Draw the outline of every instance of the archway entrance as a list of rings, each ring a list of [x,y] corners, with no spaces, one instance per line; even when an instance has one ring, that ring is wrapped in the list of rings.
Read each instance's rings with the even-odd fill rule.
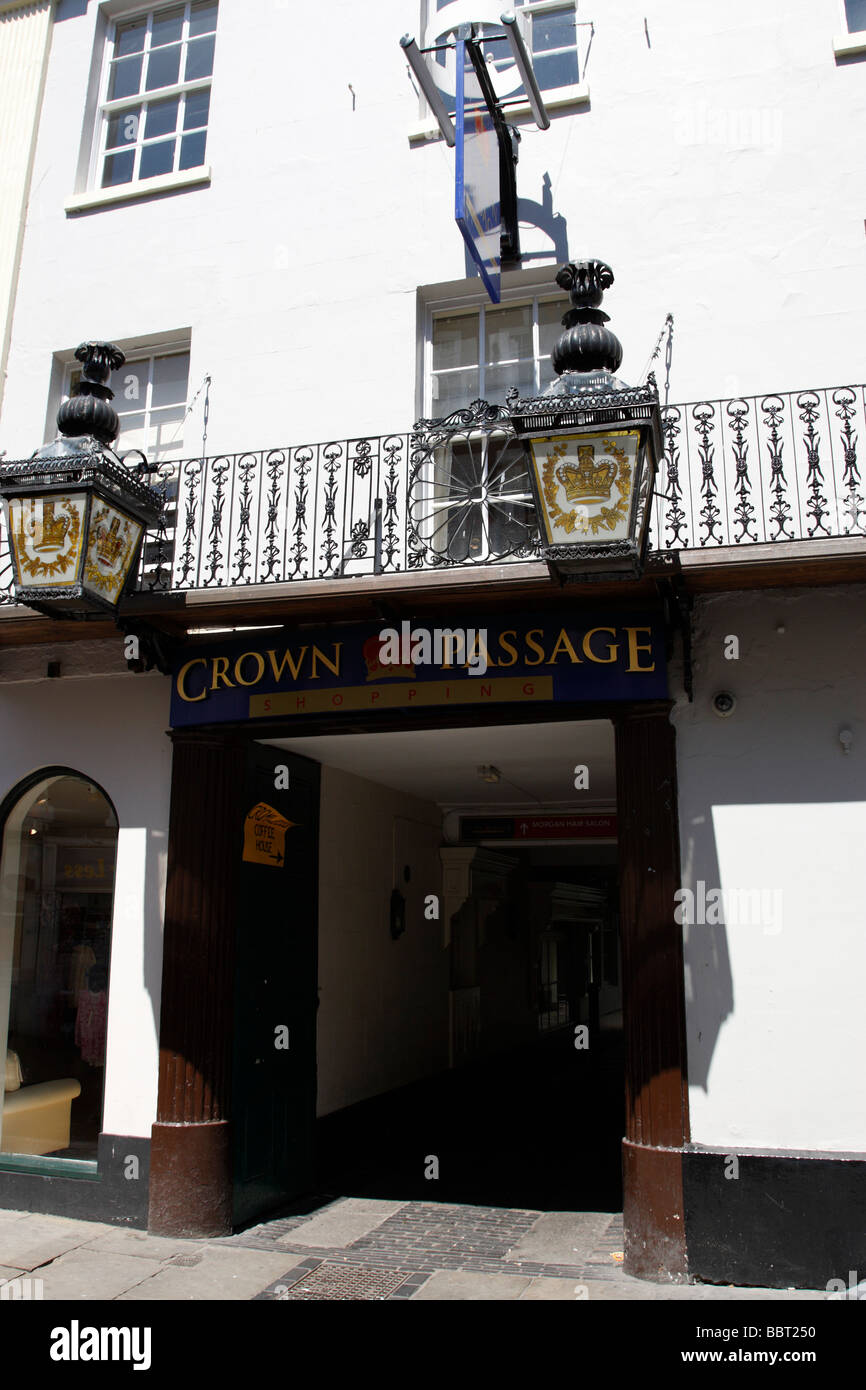
[[[303,756],[288,750],[299,724],[276,719],[254,733],[248,723],[175,730],[172,805],[163,980],[159,1114],[152,1141],[150,1228],[158,1234],[225,1234],[231,1229],[233,1102],[229,1083],[233,1050],[234,982],[233,945],[239,922],[247,940],[255,941],[256,920],[242,921],[239,872],[246,817],[254,810],[244,788],[250,749],[257,744],[275,760]],[[681,1156],[688,1132],[681,931],[672,912],[680,875],[674,737],[668,701],[643,700],[558,706],[559,720],[609,720],[615,729],[618,863],[625,1075],[625,1138],[622,1150],[626,1269],[635,1274],[675,1276],[685,1269]],[[335,797],[336,818],[322,817],[318,841],[340,843],[373,818],[370,791],[355,802]],[[338,715],[316,720],[307,737],[332,733],[339,740],[359,730],[360,718],[347,727]],[[286,930],[315,933],[326,916],[323,910],[300,921],[290,913],[291,893],[284,916]],[[394,897],[386,908],[386,932],[399,934],[404,908]],[[416,1003],[398,990],[384,997],[382,1017]],[[438,814],[430,824],[428,852],[438,864],[442,825]],[[411,714],[412,729],[442,730],[442,715],[426,719],[421,711]],[[357,963],[344,962],[345,1001],[357,993]],[[472,713],[453,711],[448,730],[479,725]],[[205,963],[210,987],[205,1000],[190,962]],[[490,711],[484,724],[515,724],[514,714]],[[349,907],[354,920],[370,895],[355,894]],[[447,1020],[439,1038],[446,1055],[454,1031]],[[393,729],[395,720],[379,715],[375,727]],[[260,1022],[273,1047],[274,1021]],[[291,822],[291,806],[272,805]],[[403,860],[386,838],[386,854]],[[433,936],[416,937],[432,950]],[[353,1037],[363,1037],[364,1017]],[[423,1013],[420,1036],[428,1036]],[[276,876],[273,866],[259,871]]]
[[[2,1112],[0,1116],[0,1156],[96,1160],[102,1114],[111,929],[118,819],[107,797],[94,783],[71,771],[50,768],[10,794],[4,806],[2,856],[0,863],[0,1049],[5,1059]]]

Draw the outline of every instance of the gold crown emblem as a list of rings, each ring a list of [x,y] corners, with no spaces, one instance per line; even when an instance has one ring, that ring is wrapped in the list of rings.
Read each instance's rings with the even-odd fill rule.
[[[562,465],[557,470],[556,476],[564,489],[568,503],[600,503],[610,500],[611,490],[617,471],[617,465],[609,461],[595,463],[595,447],[591,445],[578,446],[578,465]]]
[[[120,523],[120,518],[115,516],[108,530],[102,525],[97,534],[96,554],[98,562],[104,567],[113,569],[119,560],[123,552],[125,544],[125,538],[118,534]]]
[[[34,543],[32,548],[34,552],[62,549],[64,545],[70,526],[70,517],[66,515],[55,515],[55,502],[47,501],[43,507],[41,521],[41,538],[38,544]],[[35,535],[37,524],[35,518],[31,523],[31,530]]]

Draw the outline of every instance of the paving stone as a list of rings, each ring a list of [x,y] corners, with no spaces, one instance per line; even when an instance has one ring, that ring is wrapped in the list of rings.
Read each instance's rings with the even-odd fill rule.
[[[611,1223],[611,1215],[603,1213],[557,1213],[545,1213],[537,1219],[530,1230],[519,1238],[505,1256],[508,1261],[527,1260],[553,1264],[580,1265],[593,1255]]]
[[[55,1216],[28,1215],[21,1220],[8,1223],[0,1229],[0,1260],[5,1265],[12,1265],[21,1269],[32,1270],[89,1241],[114,1229],[107,1225],[72,1220]]]
[[[200,1241],[153,1236],[139,1230],[115,1229],[88,1242],[84,1248],[90,1251],[121,1254],[160,1261],[166,1261],[174,1257],[205,1249],[205,1244]]]
[[[135,1288],[120,1296],[119,1301],[157,1301],[251,1300],[270,1284],[294,1269],[296,1263],[283,1252],[269,1253],[235,1248],[227,1249],[210,1246],[205,1249],[200,1263],[193,1267],[170,1263]]]
[[[577,1301],[587,1299],[587,1286],[582,1280],[538,1277],[531,1280],[527,1287],[519,1296],[520,1301]]]
[[[158,1273],[161,1267],[159,1260],[148,1260],[127,1255],[77,1248],[61,1256],[39,1270],[39,1275],[44,1281],[44,1301],[78,1301],[111,1300],[133,1289],[136,1284]]]
[[[529,1286],[530,1280],[516,1275],[477,1273],[459,1270],[455,1271],[440,1271],[433,1274],[414,1296],[415,1301],[490,1301],[517,1300]]]
[[[405,1206],[405,1202],[390,1202],[382,1200],[349,1198],[312,1217],[292,1231],[289,1242],[294,1246],[310,1246],[336,1248],[346,1248],[369,1234]]]

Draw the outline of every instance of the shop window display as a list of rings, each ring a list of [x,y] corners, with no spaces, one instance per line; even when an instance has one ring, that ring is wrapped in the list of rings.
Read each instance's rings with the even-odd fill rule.
[[[117,833],[116,817],[104,793],[79,775],[61,773],[44,777],[16,800],[6,816],[0,865],[0,1046],[5,1038],[6,1065],[0,1133],[0,1154],[22,1154],[95,1160],[102,1113],[112,911]]]

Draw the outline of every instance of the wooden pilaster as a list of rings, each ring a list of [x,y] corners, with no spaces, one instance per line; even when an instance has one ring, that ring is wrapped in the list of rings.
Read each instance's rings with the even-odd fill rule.
[[[670,704],[653,703],[626,709],[616,719],[616,747],[626,1084],[626,1134],[623,1149],[624,1179],[625,1268],[633,1275],[654,1279],[681,1278],[687,1273],[683,1205],[682,1150],[689,1134],[683,966],[681,927],[675,920],[675,893],[680,885],[679,832],[677,819],[675,733],[669,719]]]
[[[232,1230],[232,1183],[229,1111],[232,1061],[234,944],[237,879],[240,850],[237,820],[244,776],[244,746],[237,736],[175,732],[174,743],[164,936],[157,1122],[152,1129],[149,1229],[154,1233],[177,1236],[225,1235]]]

